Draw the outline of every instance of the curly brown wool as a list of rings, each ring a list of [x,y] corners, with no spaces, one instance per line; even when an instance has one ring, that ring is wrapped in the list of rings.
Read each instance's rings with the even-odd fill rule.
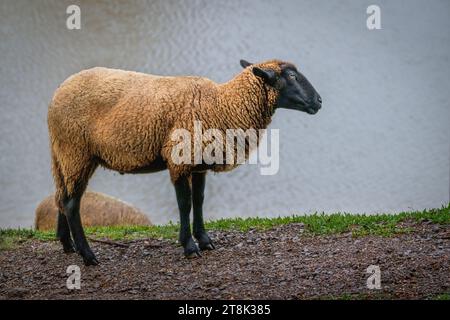
[[[203,129],[214,128],[224,131],[230,128],[252,129],[265,129],[271,121],[278,94],[275,88],[267,85],[250,71],[254,66],[272,70],[279,74],[284,61],[272,60],[247,67],[233,79],[223,84],[218,84],[208,79],[200,77],[166,77],[113,69],[97,68],[82,71],[70,77],[56,90],[48,110],[48,123],[50,138],[52,165],[52,171],[56,186],[56,202],[61,211],[63,199],[84,191],[91,176],[98,165],[123,173],[152,172],[169,169],[172,183],[198,169],[194,164],[175,165],[171,159],[171,151],[176,141],[172,141],[171,134],[175,129],[182,128],[192,131],[194,120],[202,121]],[[212,165],[206,168],[217,171],[232,169],[224,165]]]

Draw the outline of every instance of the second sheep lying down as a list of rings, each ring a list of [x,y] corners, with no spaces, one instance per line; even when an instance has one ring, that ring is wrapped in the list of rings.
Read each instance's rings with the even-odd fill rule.
[[[83,195],[80,204],[80,216],[84,227],[113,226],[148,226],[152,223],[145,214],[135,207],[118,199],[105,194],[91,191],[86,191]],[[50,195],[43,199],[36,209],[35,216],[35,230],[54,230],[57,224],[58,210],[55,204],[55,195]]]
[[[321,107],[321,97],[293,64],[276,60],[253,64],[241,60],[243,71],[227,83],[217,84],[208,79],[199,77],[165,77],[133,72],[103,68],[95,68],[83,71],[68,78],[56,91],[49,107],[48,120],[52,161],[52,171],[56,186],[55,200],[59,209],[57,235],[66,252],[76,250],[81,254],[86,265],[93,265],[98,263],[85,237],[79,214],[80,200],[91,176],[98,165],[123,173],[148,173],[168,169],[175,188],[180,214],[180,241],[187,257],[199,255],[199,249],[214,249],[214,245],[204,229],[202,208],[204,196],[206,170],[222,171],[232,169],[235,165],[219,164],[175,164],[170,155],[177,142],[170,138],[175,129],[186,129],[193,133],[194,121],[201,121],[204,129],[213,128],[224,132],[228,129],[266,129],[276,108],[288,108],[315,114]],[[193,235],[198,240],[199,248],[195,243],[191,234],[189,217],[193,206]]]

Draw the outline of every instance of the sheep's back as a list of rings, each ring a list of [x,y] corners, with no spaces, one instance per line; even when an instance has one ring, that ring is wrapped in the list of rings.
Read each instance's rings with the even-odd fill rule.
[[[121,171],[129,171],[149,163],[157,158],[175,122],[180,121],[183,114],[189,115],[190,111],[195,105],[199,90],[199,83],[212,81],[196,77],[164,77],[134,72],[102,68],[93,68],[74,75],[67,79],[56,91],[49,109],[48,119],[50,134],[54,139],[73,144],[80,148],[87,148],[92,155],[102,159],[104,164],[109,167]]]

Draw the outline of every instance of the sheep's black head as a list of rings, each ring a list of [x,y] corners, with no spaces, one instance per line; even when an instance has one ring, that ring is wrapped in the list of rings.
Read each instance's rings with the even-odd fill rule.
[[[296,68],[293,64],[279,61],[273,61],[254,65],[244,60],[240,61],[242,67],[245,68],[251,66],[254,75],[264,80],[266,84],[273,87],[278,90],[279,94],[276,107],[297,110],[306,112],[310,114],[314,114],[318,112],[322,105],[322,99],[318,93],[307,79]],[[271,67],[273,64],[275,68]]]

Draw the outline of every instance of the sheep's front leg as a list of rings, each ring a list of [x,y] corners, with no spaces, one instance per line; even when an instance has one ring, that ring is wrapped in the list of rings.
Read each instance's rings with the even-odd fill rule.
[[[195,243],[193,239],[191,234],[190,225],[191,197],[191,191],[187,177],[184,176],[178,179],[174,184],[175,188],[178,205],[180,213],[180,229],[179,240],[183,247],[185,256],[189,258],[200,256],[199,249]]]
[[[193,227],[194,237],[198,240],[200,249],[203,250],[211,250],[215,249],[213,244],[204,227],[203,214],[204,188],[205,190],[205,179],[206,173],[204,172],[199,173],[195,171],[192,175],[192,189],[193,211]]]

